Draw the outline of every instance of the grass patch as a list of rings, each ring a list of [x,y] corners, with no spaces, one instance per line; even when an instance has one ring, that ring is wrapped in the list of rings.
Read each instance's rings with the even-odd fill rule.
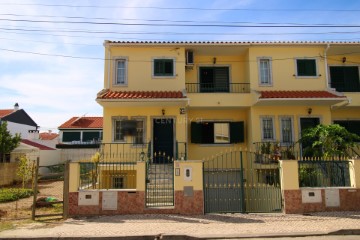
[[[0,221],[0,232],[2,231],[9,230],[15,228],[14,224],[11,222],[6,221],[2,221],[1,223]]]
[[[13,188],[2,188],[4,189],[0,189],[0,203],[3,202],[8,202],[15,201],[22,198],[26,198],[32,196],[33,194],[33,190],[31,189]]]

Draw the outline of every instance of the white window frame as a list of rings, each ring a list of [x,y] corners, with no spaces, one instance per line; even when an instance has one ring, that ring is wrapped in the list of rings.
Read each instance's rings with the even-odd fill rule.
[[[115,130],[116,125],[115,122],[118,121],[126,120],[129,118],[125,116],[116,116],[118,117],[113,117],[112,120],[112,140],[113,142],[126,143],[126,136],[124,136],[124,140],[117,140],[115,139],[116,135],[115,131],[116,129]]]
[[[175,78],[176,76],[176,58],[170,57],[155,57],[153,58],[152,59],[152,64],[151,66],[152,70],[151,68],[152,74],[152,78],[158,78],[162,79],[167,78]],[[155,73],[154,69],[155,67],[155,60],[172,60],[173,62],[173,75],[163,76],[156,76]]]
[[[317,58],[310,58],[302,57],[304,58],[299,57],[294,59],[295,71],[295,77],[298,78],[308,78],[306,79],[313,78],[319,78],[319,73],[318,62]],[[315,64],[316,72],[314,76],[299,76],[298,73],[297,60],[315,60]]]
[[[280,133],[280,141],[282,145],[289,145],[293,143],[294,141],[294,120],[293,116],[283,115],[284,116],[279,116]],[[284,142],[283,129],[283,124],[282,120],[286,118],[286,119],[290,119],[291,123],[290,121],[291,133],[291,137],[290,142]]]
[[[127,86],[128,84],[128,58],[126,57],[115,57],[114,64],[114,78],[113,85],[116,86]],[[118,67],[118,62],[120,62],[120,61],[125,63],[124,66],[124,83],[118,83],[118,70],[117,65]]]
[[[214,122],[214,144],[230,144],[231,140],[230,142],[230,122]],[[228,129],[227,135],[228,139],[228,141],[226,142],[220,142],[222,141],[218,142],[216,139],[216,132],[215,125],[218,124],[226,124]],[[224,131],[223,127],[221,132],[223,133]]]
[[[274,116],[260,116],[260,121],[261,133],[261,137],[262,141],[274,141],[276,139],[275,132],[275,123],[274,119],[275,120]],[[271,119],[272,123],[272,138],[264,138],[264,123],[263,123],[265,119]]]
[[[146,124],[147,120],[145,116],[134,116],[136,117],[131,117],[131,120],[137,120],[135,121],[142,120],[143,122],[143,143],[141,144],[136,144],[134,139],[133,144],[135,146],[144,146],[142,145],[146,144]],[[132,137],[135,138],[136,138],[136,136]]]
[[[271,86],[273,85],[272,74],[272,58],[270,57],[259,57],[257,58],[258,66],[258,76],[259,86]],[[269,65],[269,73],[268,71],[269,77],[269,82],[267,83],[262,83],[262,79],[261,62],[263,60],[267,60]]]

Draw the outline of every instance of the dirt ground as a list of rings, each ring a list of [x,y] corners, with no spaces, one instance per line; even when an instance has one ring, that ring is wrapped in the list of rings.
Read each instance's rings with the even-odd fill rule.
[[[21,199],[13,202],[4,203],[0,203],[0,221],[12,220],[16,220],[31,219],[32,208],[33,200],[33,196]],[[64,200],[63,199],[63,181],[41,181],[38,183],[39,189],[38,187],[39,194],[38,192],[37,199],[43,197],[54,197],[60,201]],[[48,213],[52,213],[61,211],[62,203],[59,207],[58,204],[55,210],[54,207],[40,208],[36,208],[36,214]]]

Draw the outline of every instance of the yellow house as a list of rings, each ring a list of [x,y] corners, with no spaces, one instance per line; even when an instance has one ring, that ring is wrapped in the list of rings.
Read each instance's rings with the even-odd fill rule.
[[[185,158],[195,160],[214,155],[234,147],[253,150],[259,149],[261,145],[253,143],[278,142],[280,146],[286,146],[298,140],[302,129],[319,124],[339,123],[353,132],[360,134],[360,84],[359,79],[360,43],[326,42],[127,42],[105,41],[105,65],[104,86],[97,96],[97,101],[103,108],[104,125],[103,143],[128,143],[129,150],[146,146],[152,154],[161,152],[174,159]],[[297,147],[294,154],[301,155],[301,149]]]
[[[300,145],[298,141],[304,129],[321,124],[338,123],[352,132],[360,135],[360,82],[359,77],[360,55],[360,43],[347,42],[125,42],[105,41],[104,83],[95,100],[103,107],[103,137],[101,152],[90,162],[74,163],[72,178],[74,183],[70,190],[71,215],[84,214],[173,213],[186,214],[197,214],[219,212],[277,212],[282,211],[298,213],[313,209],[321,211],[334,207],[339,210],[353,210],[359,208],[345,199],[354,199],[358,186],[355,176],[359,169],[355,162],[344,161],[335,165],[343,175],[333,175],[335,167],[321,169],[327,182],[333,180],[333,187],[349,187],[336,191],[339,201],[335,204],[322,201],[321,194],[335,194],[326,189],[311,189],[311,194],[299,184],[301,164],[291,159],[308,157],[305,142]]]

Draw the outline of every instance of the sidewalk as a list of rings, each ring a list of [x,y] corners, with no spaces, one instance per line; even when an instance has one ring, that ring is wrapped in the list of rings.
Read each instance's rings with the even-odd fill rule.
[[[186,239],[203,238],[236,238],[260,236],[300,236],[334,234],[339,231],[341,231],[346,234],[360,235],[360,212],[328,212],[326,213],[316,213],[309,215],[262,214],[215,214],[200,216],[160,215],[127,215],[92,217],[86,217],[75,219],[69,219],[63,222],[50,224],[42,223],[35,223],[12,230],[0,232],[0,238],[40,238],[44,237],[61,238],[72,238],[81,237],[85,238],[102,237],[126,237],[126,239],[134,239],[138,236],[148,236],[148,239],[152,239],[156,236],[163,239],[184,239],[184,235],[189,237]]]

